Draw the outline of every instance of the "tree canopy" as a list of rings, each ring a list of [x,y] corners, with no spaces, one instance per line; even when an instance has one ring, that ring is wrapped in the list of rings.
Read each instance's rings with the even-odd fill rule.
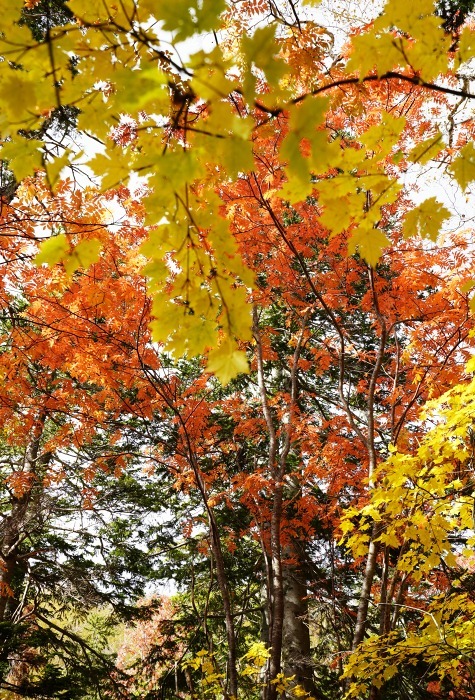
[[[230,180],[255,169],[262,134],[269,128],[281,135],[276,144],[282,165],[268,185],[267,199],[278,198],[294,203],[318,191],[321,221],[331,236],[349,230],[348,253],[357,252],[373,266],[390,240],[380,224],[385,212],[401,198],[404,174],[437,157],[463,190],[474,179],[473,150],[466,127],[444,133],[435,119],[424,140],[414,134],[415,120],[402,113],[396,116],[390,105],[359,128],[352,143],[330,123],[335,113],[354,105],[350,121],[358,121],[357,112],[383,92],[411,94],[411,99],[434,100],[442,113],[442,97],[472,98],[463,71],[474,55],[471,27],[459,29],[455,42],[429,0],[414,9],[389,1],[378,18],[353,36],[344,58],[332,61],[332,34],[316,22],[309,7],[300,18],[294,4],[240,3],[235,7],[224,2],[137,3],[129,0],[114,4],[73,0],[68,3],[28,2],[24,11],[14,2],[3,15],[1,81],[3,156],[19,180],[36,169],[44,169],[53,189],[66,166],[73,178],[84,165],[92,169],[105,189],[128,181],[132,173],[140,174],[147,186],[147,222],[156,224],[143,251],[151,260],[145,271],[162,321],[154,326],[154,338],[173,353],[195,355],[211,350],[207,366],[225,381],[247,366],[235,339],[250,339],[251,318],[246,309],[246,289],[252,286],[252,271],[243,264],[228,222],[223,216],[219,189]],[[72,247],[67,230],[44,242],[38,262],[66,261],[69,268],[90,264],[99,254],[99,241],[95,238]],[[405,232],[434,238],[450,213],[444,203],[429,197],[406,215]],[[65,121],[83,135],[80,148],[60,130]],[[196,50],[208,32],[214,38]],[[445,101],[448,120],[452,102]]]
[[[474,587],[473,272],[472,183],[475,179],[472,2],[389,1],[358,22],[349,19],[351,8],[333,8],[333,20],[318,2],[271,1],[28,0],[9,3],[0,17],[1,256],[0,275],[0,479],[0,691],[3,697],[93,699],[220,698],[224,700],[468,698],[474,697]],[[161,595],[158,582],[174,586]]]

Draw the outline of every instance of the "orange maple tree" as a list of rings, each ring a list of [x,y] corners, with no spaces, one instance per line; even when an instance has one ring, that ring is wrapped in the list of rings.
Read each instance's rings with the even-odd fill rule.
[[[228,643],[228,670],[234,665],[236,684],[243,641],[235,624],[236,604],[229,552],[238,561],[247,538],[262,571],[264,638],[272,649],[268,680],[282,672],[318,698],[322,691],[313,677],[308,630],[302,620],[315,600],[332,609],[339,664],[356,628],[345,582],[348,563],[336,546],[339,518],[349,504],[365,504],[367,497],[366,481],[370,467],[386,455],[389,444],[409,445],[417,440],[416,422],[421,402],[441,394],[462,376],[471,344],[468,296],[460,291],[471,272],[471,252],[462,234],[447,235],[443,247],[430,247],[402,239],[395,225],[393,244],[374,270],[360,258],[346,256],[347,237],[344,233],[330,241],[318,220],[318,203],[312,199],[291,208],[285,201],[264,197],[271,173],[278,172],[271,139],[260,144],[262,169],[222,189],[223,205],[232,217],[236,239],[256,275],[254,341],[247,348],[253,373],[220,390],[198,364],[188,376],[169,365],[150,341],[151,308],[140,273],[143,208],[125,188],[104,197],[93,191],[79,191],[66,182],[53,198],[41,177],[25,182],[15,203],[4,207],[4,230],[16,233],[4,238],[3,297],[6,310],[4,368],[1,409],[6,439],[17,449],[40,451],[6,476],[16,506],[28,509],[35,484],[45,488],[60,484],[70,466],[54,456],[86,445],[109,424],[109,450],[84,464],[83,506],[92,508],[98,496],[97,477],[107,472],[119,477],[132,458],[120,445],[128,426],[118,418],[132,416],[138,421],[133,430],[146,431],[155,419],[175,426],[173,449],[165,439],[147,447],[142,459],[166,465],[179,491],[202,502],[197,512],[183,523],[183,533],[193,541],[193,528],[207,521],[198,556],[211,558],[224,608]],[[104,253],[87,271],[67,272],[64,263],[52,269],[31,264],[39,227],[67,227],[71,236],[102,238]],[[377,546],[368,582],[373,598],[389,604],[389,595],[401,596],[401,582],[391,578],[391,547]],[[331,562],[316,578],[312,550],[320,541]],[[8,564],[4,570],[4,609],[11,598]],[[262,593],[255,589],[247,605],[255,605]],[[387,631],[388,617],[381,613],[381,632]],[[353,565],[356,576],[364,563],[358,557]],[[397,216],[397,209],[388,212],[388,222]],[[367,623],[367,609],[360,618]]]
[[[26,588],[14,583],[22,561],[36,554],[23,548],[37,494],[53,493],[80,464],[82,506],[93,511],[105,476],[119,479],[137,459],[151,474],[159,466],[172,482],[186,513],[175,516],[183,531],[184,565],[195,623],[186,643],[211,659],[209,692],[231,699],[260,687],[265,700],[284,694],[319,698],[345,691],[336,678],[350,649],[359,650],[370,628],[382,636],[394,634],[402,616],[390,612],[412,604],[418,581],[396,567],[401,553],[390,540],[381,540],[381,523],[361,520],[361,539],[349,555],[339,545],[346,510],[358,521],[381,476],[378,467],[395,448],[414,454],[428,427],[419,418],[421,406],[466,378],[466,362],[474,345],[468,293],[473,266],[470,232],[447,232],[432,245],[449,211],[433,197],[417,208],[411,199],[426,176],[425,166],[439,167],[461,150],[470,163],[471,119],[459,125],[450,87],[433,84],[413,73],[375,72],[363,54],[370,27],[361,31],[352,48],[367,69],[359,80],[337,61],[328,66],[330,33],[313,22],[290,21],[294,3],[281,13],[266,3],[238,3],[227,10],[223,48],[230,53],[244,32],[246,70],[239,86],[231,72],[197,59],[197,76],[219,73],[233,96],[227,101],[200,101],[185,79],[162,83],[172,96],[161,145],[165,165],[141,191],[171,219],[146,229],[141,199],[123,185],[104,195],[70,181],[51,182],[52,168],[24,180],[13,199],[2,206],[0,289],[3,305],[0,406],[5,450],[15,455],[4,468],[9,507],[2,547],[0,611],[9,620]],[[146,171],[155,143],[145,112],[136,121],[123,115],[108,139],[125,149],[105,184],[114,184],[129,167],[129,155]],[[233,119],[246,137],[218,134],[216,149],[207,157],[205,143],[221,117]],[[285,107],[266,107],[265,96],[278,85],[283,92],[292,84],[294,98]],[[262,669],[244,665],[248,646],[259,634],[264,647]],[[278,42],[267,26],[251,33],[252,23],[269,9],[283,30]],[[209,354],[208,373],[200,359],[174,363],[167,353],[192,354],[196,348]],[[456,574],[441,567],[426,585],[446,589]],[[273,45],[272,61],[260,68],[259,40]],[[310,625],[324,660],[319,665],[312,655]],[[133,694],[144,677],[138,674],[119,691]],[[247,297],[252,305],[252,339],[243,313]],[[427,693],[436,694],[434,674],[425,666]],[[371,699],[380,698],[379,677],[368,685]],[[182,638],[166,661],[175,664],[184,644]],[[185,617],[186,598],[167,613]],[[105,434],[106,447],[91,454],[90,446]],[[413,44],[400,31],[398,42],[412,52]],[[231,383],[222,388],[210,375],[210,370]],[[447,119],[446,146],[437,123]],[[330,658],[336,658],[330,682],[325,674]],[[190,167],[189,182],[181,183],[184,162]],[[206,593],[196,590],[196,567]],[[330,641],[321,641],[329,625],[333,630]],[[152,685],[169,671],[156,670]],[[427,105],[428,87],[438,93]],[[95,165],[111,160],[99,153]],[[141,449],[128,448],[134,436]],[[169,56],[158,57],[170,69]],[[36,604],[36,620],[45,612]],[[322,91],[327,99],[310,100]]]

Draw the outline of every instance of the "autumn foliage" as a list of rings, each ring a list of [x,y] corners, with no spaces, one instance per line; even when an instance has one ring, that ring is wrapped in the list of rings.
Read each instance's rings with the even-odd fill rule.
[[[347,40],[332,32],[317,4],[177,0],[173,3],[42,0],[8,5],[0,21],[1,187],[0,518],[0,683],[2,698],[63,697],[69,700],[183,698],[263,699],[292,698],[389,700],[473,697],[474,385],[472,292],[474,255],[469,213],[475,168],[469,70],[475,54],[469,4],[388,1],[383,12],[353,26],[334,13]]]

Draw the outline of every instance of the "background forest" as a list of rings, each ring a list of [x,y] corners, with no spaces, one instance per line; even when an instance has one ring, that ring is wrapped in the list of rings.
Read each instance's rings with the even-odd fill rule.
[[[0,698],[53,700],[290,699],[469,700],[475,697],[475,417],[473,183],[475,176],[472,0],[381,4],[275,1],[28,0],[9,4],[0,20],[0,378]]]

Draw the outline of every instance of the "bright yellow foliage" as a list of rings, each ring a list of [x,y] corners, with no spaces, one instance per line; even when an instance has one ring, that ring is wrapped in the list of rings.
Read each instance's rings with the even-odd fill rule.
[[[473,537],[466,537],[475,527],[474,514],[475,492],[473,477],[473,417],[475,413],[475,379],[466,384],[457,386],[426,407],[424,416],[436,423],[412,455],[392,449],[387,460],[379,466],[376,477],[378,482],[371,495],[370,503],[359,512],[359,525],[355,524],[355,510],[344,515],[342,525],[343,537],[355,556],[359,556],[367,544],[366,527],[377,521],[381,533],[376,541],[401,550],[395,569],[411,581],[416,599],[422,601],[411,608],[418,613],[417,623],[409,630],[399,630],[382,637],[371,637],[351,656],[345,671],[345,678],[359,677],[350,686],[347,698],[359,698],[370,683],[381,684],[399,667],[422,660],[435,667],[440,678],[449,677],[456,685],[460,678],[465,656],[473,656],[475,649],[475,603],[471,600],[470,587],[463,582],[473,576],[471,564],[464,572],[463,556],[472,557]],[[418,591],[418,583],[429,578],[441,567],[459,568],[461,581],[453,589],[430,600],[425,599],[423,587]],[[469,545],[465,554],[456,549],[457,535]],[[467,365],[467,371],[474,371],[475,359]]]
[[[26,24],[19,24],[22,2],[8,3],[0,18],[0,129],[3,155],[19,179],[45,167],[51,187],[78,155],[70,145],[52,145],[47,129],[42,140],[29,139],[27,131],[41,128],[54,111],[69,105],[78,110],[78,129],[103,144],[97,153],[85,148],[80,162],[92,169],[104,189],[127,183],[133,172],[144,178],[149,188],[146,224],[169,225],[167,240],[143,248],[148,261],[143,269],[155,298],[154,336],[171,352],[194,354],[215,348],[209,364],[225,382],[247,367],[236,342],[251,337],[247,297],[254,280],[237,253],[236,242],[221,216],[220,186],[258,168],[254,144],[265,124],[285,114],[285,130],[275,144],[287,176],[276,186],[275,195],[295,203],[317,193],[322,222],[331,236],[350,230],[348,254],[358,253],[374,267],[389,239],[379,226],[386,208],[397,201],[403,185],[391,169],[401,157],[400,142],[407,125],[405,117],[382,111],[380,122],[369,127],[351,145],[328,127],[328,116],[337,97],[309,94],[315,90],[330,94],[332,76],[312,79],[310,87],[295,81],[296,69],[285,60],[282,47],[287,38],[279,23],[260,24],[227,45],[226,0],[177,0],[171,3],[136,0],[98,3],[94,0],[72,0],[68,5],[74,15],[69,24],[52,28],[42,41],[34,40]],[[431,81],[453,69],[447,58],[451,42],[434,13],[433,0],[416,3],[388,0],[382,13],[368,29],[355,37],[346,75],[357,72],[361,80],[397,70],[417,81]],[[431,198],[406,216],[405,232],[435,238],[448,210]],[[41,260],[53,264],[63,261],[69,270],[98,255],[98,250],[59,254],[58,242],[42,247]],[[473,145],[468,144],[450,168],[453,175],[463,189],[475,178]],[[438,156],[443,145],[438,133],[413,148],[407,159],[420,165]],[[134,138],[122,148],[112,136],[126,113],[135,127]],[[214,32],[223,38],[190,55],[180,44]],[[460,38],[460,56],[453,65],[469,61],[475,52],[472,35],[465,30]],[[152,229],[150,241],[157,241]]]

